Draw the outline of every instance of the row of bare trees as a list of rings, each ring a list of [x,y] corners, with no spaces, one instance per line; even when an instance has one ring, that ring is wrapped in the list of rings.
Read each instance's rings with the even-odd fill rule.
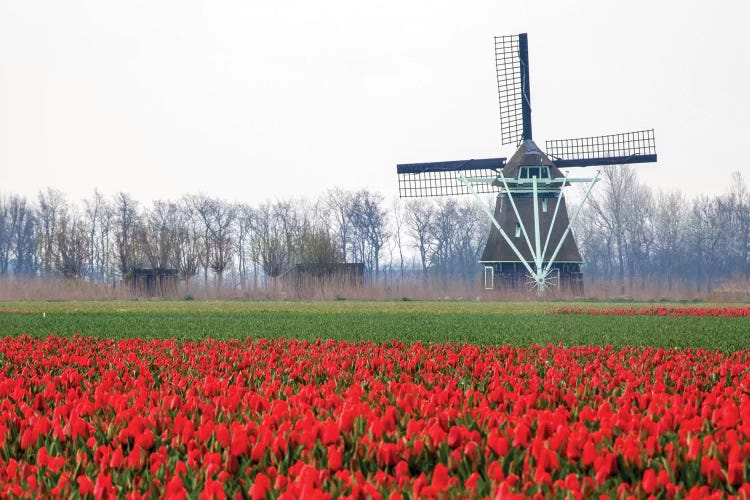
[[[146,207],[124,192],[108,198],[97,192],[78,204],[68,201],[62,193],[48,189],[31,199],[16,195],[0,196],[0,276],[81,279],[93,282],[118,283],[138,268],[173,269],[187,286],[263,289],[296,264],[365,263],[369,282],[422,282],[447,287],[457,282],[476,283],[480,275],[479,258],[490,226],[480,209],[469,199],[454,198],[401,201],[389,205],[378,192],[332,189],[315,199],[289,199],[255,205],[228,202],[203,195],[190,195],[174,201],[156,201]],[[639,182],[632,167],[605,168],[602,182],[578,219],[575,234],[585,261],[584,269],[587,280],[615,282],[633,288],[661,284],[670,290],[675,287],[711,291],[718,283],[737,277],[750,277],[750,194],[739,172],[733,176],[727,194],[689,199],[681,192],[656,192]]]
[[[656,283],[670,290],[675,287],[711,292],[719,282],[750,278],[750,195],[744,180],[738,171],[731,176],[728,192],[715,196],[702,195],[691,200],[679,191],[666,192],[654,190],[639,181],[632,167],[618,166],[603,170],[603,184],[596,189],[592,200],[584,207],[576,229],[577,240],[585,259],[585,272],[589,280],[613,281],[631,288],[643,287]]]
[[[477,211],[468,201],[417,201],[388,207],[382,195],[366,190],[351,192],[333,188],[315,200],[290,199],[256,205],[229,202],[203,195],[189,195],[175,201],[158,200],[145,207],[127,193],[119,193],[109,199],[97,192],[80,204],[70,203],[60,191],[49,189],[41,192],[34,201],[18,195],[0,196],[0,276],[79,279],[94,282],[115,283],[125,279],[138,268],[173,269],[187,286],[224,287],[227,277],[234,288],[263,288],[296,264],[319,265],[343,262],[364,262],[370,281],[402,280],[416,268],[423,279],[429,275],[439,276],[446,284],[454,276],[470,277],[476,272],[477,260],[486,228]]]

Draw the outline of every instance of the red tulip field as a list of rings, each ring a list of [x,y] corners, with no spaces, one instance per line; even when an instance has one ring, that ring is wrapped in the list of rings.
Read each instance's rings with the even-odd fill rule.
[[[553,311],[560,314],[614,315],[620,316],[639,315],[662,316],[678,317],[682,316],[705,317],[750,317],[750,306],[746,307],[651,307],[644,309],[624,309],[620,308],[614,309],[594,309],[572,308],[563,308]]]
[[[13,334],[0,339],[0,497],[184,498],[548,498],[707,498],[750,497],[750,350],[589,345],[498,345],[423,341],[295,340],[290,338],[154,339],[68,334],[28,335],[14,331],[19,311],[0,314],[0,327]],[[649,317],[651,321],[685,321],[682,317]],[[328,314],[333,329],[336,315]]]

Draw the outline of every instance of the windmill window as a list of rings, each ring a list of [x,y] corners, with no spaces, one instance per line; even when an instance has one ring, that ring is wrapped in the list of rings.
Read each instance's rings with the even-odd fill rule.
[[[521,231],[521,227],[519,223],[517,221],[515,224],[515,237],[518,238],[520,237]]]
[[[543,198],[542,201],[542,211],[546,213],[548,210],[548,205],[547,198]]]
[[[537,177],[537,179],[549,179],[549,169],[546,167],[521,167],[519,170],[519,179],[532,179],[533,177]]]

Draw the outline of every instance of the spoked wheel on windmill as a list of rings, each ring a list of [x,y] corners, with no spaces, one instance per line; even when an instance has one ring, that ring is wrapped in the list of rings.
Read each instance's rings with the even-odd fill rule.
[[[600,166],[653,162],[657,160],[653,130],[648,130],[582,138],[545,141],[546,154],[532,140],[531,111],[527,34],[495,37],[496,64],[500,109],[502,145],[515,144],[518,148],[510,159],[498,158],[406,164],[397,165],[401,198],[461,195],[472,194],[493,223],[480,261],[484,266],[484,288],[507,287],[514,288],[530,286],[540,295],[552,287],[566,289],[577,295],[583,294],[582,258],[570,229],[599,178],[599,172],[591,178],[573,178],[561,172],[560,168]],[[584,197],[569,218],[563,189],[574,183],[587,183]],[[483,203],[481,193],[498,193],[494,213]]]

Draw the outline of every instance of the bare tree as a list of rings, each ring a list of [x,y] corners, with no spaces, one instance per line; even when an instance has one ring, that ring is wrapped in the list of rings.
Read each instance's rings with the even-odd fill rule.
[[[95,190],[91,198],[84,200],[84,222],[89,246],[87,260],[87,274],[90,280],[107,281],[111,273],[110,265],[112,221],[114,215],[112,207],[98,190]]]
[[[653,194],[648,187],[635,181],[627,193],[627,200],[628,210],[625,216],[625,237],[624,241],[629,287],[633,287],[636,276],[640,275],[642,288],[645,287],[645,281],[650,269],[649,265],[654,241],[653,223],[655,216],[655,207]]]
[[[679,267],[684,264],[681,259],[686,243],[684,239],[685,229],[685,212],[688,205],[687,201],[681,192],[672,192],[670,193],[659,193],[657,199],[654,223],[655,243],[654,249],[655,271],[666,277],[667,287],[671,291],[674,284],[675,276],[679,275]]]
[[[370,269],[374,272],[374,281],[378,280],[380,265],[380,254],[385,242],[391,237],[388,228],[388,214],[383,205],[384,199],[382,195],[365,190],[360,190],[354,196],[352,215],[352,222],[358,237],[359,251]]]
[[[12,241],[11,236],[12,232],[10,226],[10,209],[8,200],[4,197],[0,197],[0,275],[6,275],[9,271],[10,265]]]
[[[392,208],[394,227],[394,243],[397,249],[399,257],[399,281],[401,286],[403,286],[404,278],[404,264],[403,239],[403,230],[405,223],[406,215],[403,204],[401,203],[399,199],[396,199]]]
[[[54,267],[61,277],[68,279],[79,279],[84,277],[86,273],[86,264],[89,252],[89,245],[85,228],[76,210],[64,207],[58,211],[57,229],[54,235]]]
[[[441,277],[443,282],[443,286],[447,286],[448,275],[450,274],[456,242],[458,213],[458,205],[455,199],[444,199],[438,202],[432,227],[436,243],[433,259],[433,264]]]
[[[731,228],[730,237],[730,250],[732,258],[732,268],[746,277],[750,276],[750,192],[741,173],[737,171],[732,174],[730,189],[727,199],[728,209],[731,217],[728,223]]]
[[[190,205],[190,210],[186,212],[194,219],[194,223],[201,228],[201,240],[203,247],[201,254],[201,265],[203,269],[204,279],[204,286],[208,289],[208,272],[210,265],[211,246],[210,225],[211,200],[206,196],[202,194],[198,195],[190,195],[185,197],[185,202]]]
[[[348,251],[353,230],[352,225],[353,198],[351,193],[342,190],[338,188],[334,188],[325,194],[323,203],[330,221],[329,223],[332,230],[336,235],[338,243],[345,262],[348,258]]]
[[[290,259],[289,250],[285,233],[285,224],[278,217],[280,212],[267,203],[260,206],[256,212],[255,227],[258,251],[256,255],[257,261],[262,268],[266,276],[274,280],[288,267]]]
[[[623,286],[625,279],[626,253],[626,226],[629,207],[628,202],[630,198],[629,194],[635,183],[635,172],[631,166],[612,166],[603,168],[604,188],[590,198],[590,205],[596,215],[595,220],[601,230],[608,234],[610,242],[614,244],[614,250],[617,266],[617,282]]]
[[[309,211],[300,208],[301,200],[280,200],[272,205],[272,218],[283,240],[288,258],[287,268],[291,264],[299,263],[301,259],[300,237],[309,223],[308,219]]]
[[[140,220],[140,216],[138,212],[138,203],[128,194],[121,192],[115,196],[115,238],[118,267],[122,277],[126,280],[130,278],[131,274],[138,264],[139,258],[138,237]]]
[[[58,212],[66,205],[64,195],[59,191],[49,188],[45,191],[39,191],[38,200],[39,238],[38,236],[41,258],[41,270],[43,275],[49,275],[53,271],[55,236],[57,229]]]
[[[457,228],[456,232],[455,253],[455,273],[461,273],[464,279],[469,280],[476,275],[478,262],[489,232],[489,224],[485,216],[474,202],[469,201],[458,205],[457,214],[458,218],[455,222]]]
[[[611,268],[611,234],[601,230],[594,210],[587,203],[582,209],[575,225],[574,232],[580,251],[584,258],[583,268],[586,276],[593,281],[600,279],[609,279]]]
[[[174,202],[155,201],[149,211],[145,214],[144,221],[140,229],[140,240],[145,255],[153,269],[173,268],[175,252],[177,244],[178,214],[178,207]]]
[[[435,210],[434,206],[430,201],[422,199],[416,199],[408,202],[406,206],[406,214],[405,221],[407,229],[407,233],[412,239],[419,254],[422,269],[423,279],[426,278],[427,271],[433,250],[437,243],[434,236],[433,226],[435,217]]]
[[[183,199],[178,205],[175,233],[174,264],[179,276],[185,283],[186,288],[190,290],[190,281],[198,272],[204,259],[202,253],[204,250],[204,245],[202,241],[202,233],[197,221],[197,217],[193,212],[193,206],[189,199]]]
[[[693,202],[690,220],[692,251],[692,270],[698,291],[704,283],[708,292],[712,291],[716,274],[721,271],[726,258],[727,228],[719,222],[727,219],[727,204],[719,198],[709,198],[705,196],[701,196]]]
[[[240,289],[244,291],[247,287],[248,265],[253,260],[252,255],[253,249],[252,245],[253,241],[255,212],[253,208],[245,204],[239,204],[236,208],[236,217],[234,222],[235,244],[235,252],[237,256],[237,261],[240,280]]]
[[[36,252],[37,248],[36,221],[33,209],[29,206],[25,196],[12,195],[8,198],[0,198],[0,276],[12,272],[17,275],[32,275],[36,272],[37,266]]]
[[[214,199],[209,206],[210,210],[208,220],[210,244],[209,263],[212,270],[216,275],[217,279],[217,288],[221,288],[223,284],[223,276],[226,269],[232,264],[234,248],[232,228],[236,215],[236,209],[233,205],[223,201]]]
[[[187,197],[192,206],[191,214],[195,215],[202,226],[204,250],[203,256],[204,280],[205,285],[208,286],[208,270],[211,269],[216,275],[217,280],[216,285],[220,288],[223,282],[223,273],[231,265],[233,257],[233,242],[232,225],[236,216],[235,206],[221,200],[201,195]]]

